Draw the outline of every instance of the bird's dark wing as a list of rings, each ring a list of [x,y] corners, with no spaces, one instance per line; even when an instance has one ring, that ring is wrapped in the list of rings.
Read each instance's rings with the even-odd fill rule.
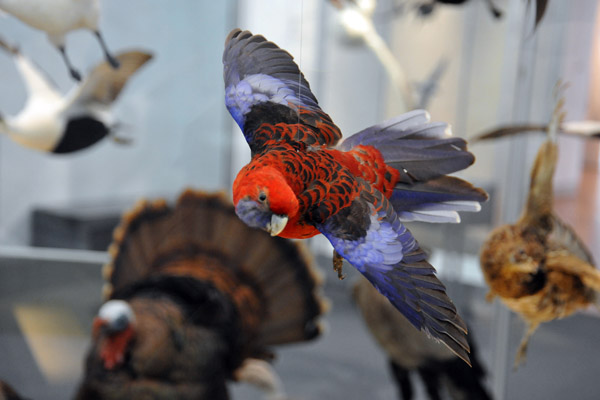
[[[359,179],[363,187],[360,196],[354,199],[351,205],[341,210],[317,227],[329,240],[337,252],[354,266],[416,327],[447,346],[467,363],[469,348],[466,338],[466,325],[458,314],[450,298],[446,295],[444,286],[435,275],[435,269],[426,260],[426,255],[412,235],[400,221],[391,205],[381,193],[369,187],[367,183]]]
[[[83,83],[69,94],[67,99],[68,109],[72,109],[77,110],[81,107],[91,103],[97,103],[105,105],[109,105],[115,101],[129,80],[136,72],[140,68],[153,58],[152,54],[142,51],[129,51],[118,54],[116,57],[120,64],[118,69],[113,68],[109,63],[105,61],[98,64],[90,73]]]
[[[262,36],[235,29],[227,37],[223,56],[225,91],[225,103],[232,116],[242,130],[248,143],[253,147],[254,134],[264,124],[272,126],[280,123],[300,125],[293,139],[309,144],[334,145],[341,137],[341,132],[328,115],[322,111],[306,80],[290,54]]]
[[[581,240],[571,227],[559,218],[556,214],[552,214],[552,230],[550,234],[550,241],[566,249],[573,254],[591,265],[595,265],[593,257],[591,253],[585,244]]]

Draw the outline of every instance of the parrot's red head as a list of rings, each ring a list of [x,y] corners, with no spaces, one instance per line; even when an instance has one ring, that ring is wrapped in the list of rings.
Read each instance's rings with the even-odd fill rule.
[[[252,227],[259,228],[267,231],[273,236],[280,234],[286,226],[288,219],[294,217],[298,213],[299,205],[297,197],[284,177],[277,169],[270,167],[257,167],[247,166],[241,170],[233,184],[233,197],[236,213],[244,223]]]
[[[134,314],[131,308],[127,302],[120,300],[112,300],[105,303],[100,309],[98,314],[95,318],[93,324],[93,337],[99,341],[99,353],[106,369],[110,370],[123,363],[127,348],[134,336],[134,329],[133,325],[135,320]]]

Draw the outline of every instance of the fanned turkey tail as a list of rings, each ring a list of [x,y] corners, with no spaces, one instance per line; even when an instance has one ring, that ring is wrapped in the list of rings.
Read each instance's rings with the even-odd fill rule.
[[[163,200],[139,202],[133,210],[125,215],[120,226],[115,230],[114,241],[109,250],[112,260],[104,269],[106,282],[105,296],[110,299],[123,289],[144,281],[183,276],[211,284],[232,301],[241,320],[245,356],[260,356],[267,346],[309,340],[317,336],[321,329],[318,319],[327,306],[319,294],[321,281],[301,246],[288,240],[270,237],[267,233],[250,228],[240,221],[230,203],[224,196],[187,190],[180,197],[176,205],[172,208]],[[190,292],[188,299],[195,295]],[[189,285],[191,291],[195,285]]]
[[[379,150],[387,164],[400,172],[400,177],[389,200],[403,222],[413,220],[429,222],[461,222],[457,211],[480,211],[480,202],[485,202],[488,197],[484,191],[459,178],[445,175],[465,169],[474,162],[475,158],[467,149],[466,140],[451,136],[449,125],[442,123],[431,123],[427,112],[423,110],[415,110],[363,130],[344,140],[339,146],[340,150],[348,151],[359,145],[372,146]]]

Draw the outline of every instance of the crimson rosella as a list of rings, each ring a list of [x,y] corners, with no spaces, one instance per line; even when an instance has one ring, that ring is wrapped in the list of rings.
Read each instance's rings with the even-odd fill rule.
[[[421,248],[400,220],[421,220],[433,222],[459,222],[457,211],[477,211],[488,196],[485,192],[458,178],[444,175],[465,168],[474,162],[474,156],[466,150],[466,141],[449,137],[448,126],[442,123],[428,123],[428,114],[423,111],[413,111],[364,130],[339,143],[342,133],[320,106],[291,55],[263,37],[236,29],[227,38],[223,57],[226,106],[242,130],[251,150],[253,160],[238,173],[233,185],[233,196],[237,214],[246,224],[286,238],[308,238],[321,233],[330,241],[336,252],[354,266],[418,328],[446,344],[468,363],[466,327]]]

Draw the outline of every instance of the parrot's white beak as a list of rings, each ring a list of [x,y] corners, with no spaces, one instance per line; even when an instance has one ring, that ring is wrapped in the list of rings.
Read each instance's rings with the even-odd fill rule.
[[[280,234],[284,229],[286,226],[288,221],[288,217],[284,215],[281,215],[273,214],[271,218],[271,222],[267,225],[266,229],[271,235],[272,236],[276,236]]]

